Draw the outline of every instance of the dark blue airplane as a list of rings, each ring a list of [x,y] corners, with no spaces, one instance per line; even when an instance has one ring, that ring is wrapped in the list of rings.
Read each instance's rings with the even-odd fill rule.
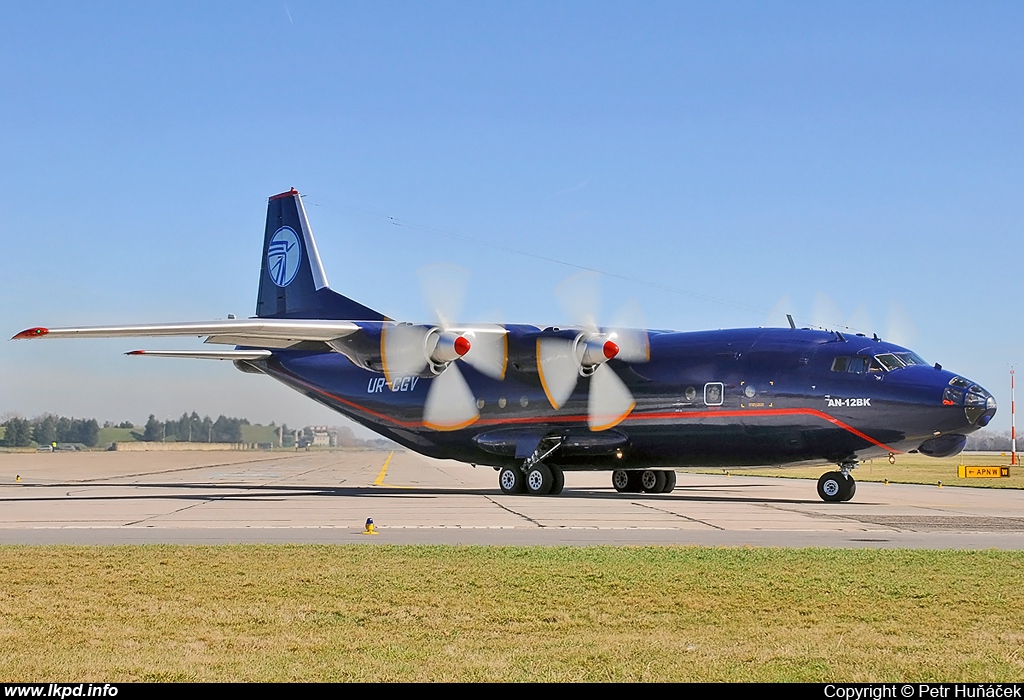
[[[242,371],[266,374],[401,445],[424,455],[495,467],[503,493],[559,494],[568,470],[607,470],[618,492],[668,493],[675,487],[675,468],[832,463],[839,468],[820,477],[817,493],[826,501],[848,501],[856,491],[851,472],[861,459],[909,452],[942,458],[962,451],[968,434],[988,424],[997,410],[993,396],[979,385],[921,359],[911,350],[861,335],[790,327],[687,332],[602,328],[589,324],[570,328],[521,325],[461,325],[444,318],[427,325],[400,323],[329,289],[299,193],[294,190],[270,197],[255,318],[190,323],[25,330],[13,338],[164,336],[206,336],[206,343],[234,345],[232,350],[162,351],[138,350],[127,354],[229,360]]]

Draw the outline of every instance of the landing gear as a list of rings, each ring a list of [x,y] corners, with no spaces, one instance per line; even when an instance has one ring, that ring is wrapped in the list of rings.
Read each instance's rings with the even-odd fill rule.
[[[547,466],[539,462],[530,467],[525,476],[526,490],[532,495],[542,495],[550,493],[553,482],[552,472]]]
[[[612,484],[616,491],[624,493],[670,493],[676,486],[676,474],[674,470],[619,470],[612,471]]]
[[[551,495],[559,495],[562,491],[564,487],[564,472],[558,467],[553,466],[548,468],[550,468],[552,475],[552,484],[549,493]]]
[[[537,462],[528,468],[525,473],[519,466],[503,467],[499,473],[499,485],[503,494],[512,495],[527,493],[533,495],[557,495],[561,493],[564,487],[564,472],[559,467],[553,467]]]
[[[640,472],[623,470],[619,469],[612,472],[612,485],[618,492],[631,493],[640,492],[642,488],[640,481]]]
[[[664,471],[658,470],[646,470],[641,473],[640,479],[642,490],[646,493],[661,493],[665,487],[666,479]]]
[[[507,495],[519,494],[525,492],[525,477],[518,467],[506,467],[501,469],[499,476],[499,485],[503,493]]]
[[[818,480],[817,489],[819,497],[826,502],[843,502],[851,500],[856,492],[856,483],[849,471],[854,467],[850,467],[837,471],[825,473]]]

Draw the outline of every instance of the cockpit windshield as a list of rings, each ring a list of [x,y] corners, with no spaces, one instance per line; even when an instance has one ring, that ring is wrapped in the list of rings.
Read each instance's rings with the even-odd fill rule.
[[[838,372],[861,373],[883,373],[914,365],[928,365],[917,353],[909,352],[897,352],[895,353],[884,353],[874,356],[837,357],[833,360],[832,371]]]
[[[896,357],[900,359],[906,366],[915,365],[929,365],[920,356],[912,352],[900,352],[898,353],[894,353]]]
[[[874,359],[886,370],[890,371],[902,368],[902,367],[906,366],[898,356],[892,353],[885,353],[876,355]]]

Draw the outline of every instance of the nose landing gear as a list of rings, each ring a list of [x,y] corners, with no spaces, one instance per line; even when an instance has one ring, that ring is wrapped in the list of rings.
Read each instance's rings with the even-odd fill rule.
[[[845,462],[839,464],[840,470],[823,474],[818,480],[817,491],[820,498],[827,502],[843,502],[851,500],[856,492],[856,482],[849,472],[857,466],[857,462]]]

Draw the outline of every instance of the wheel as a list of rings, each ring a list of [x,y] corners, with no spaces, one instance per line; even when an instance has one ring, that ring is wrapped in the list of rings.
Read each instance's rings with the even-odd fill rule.
[[[503,493],[510,495],[523,493],[525,489],[525,478],[521,471],[516,467],[504,467],[499,474],[499,485]]]
[[[616,491],[621,492],[627,492],[629,489],[631,480],[629,471],[618,469],[612,472],[612,484]]]
[[[675,470],[665,470],[664,473],[666,478],[664,488],[662,489],[662,493],[670,493],[675,489],[677,476]]]
[[[830,502],[839,502],[851,499],[853,489],[851,486],[853,479],[838,471],[825,473],[819,478],[817,488],[818,494],[823,501]]]
[[[552,474],[552,484],[549,493],[551,495],[559,495],[562,491],[564,487],[564,474],[563,470],[557,467],[549,467]]]
[[[542,463],[537,463],[527,472],[525,480],[527,492],[532,495],[542,495],[550,493],[553,482],[553,476],[550,469]]]
[[[850,501],[854,496],[856,492],[856,483],[854,479],[851,475],[847,475],[846,478],[847,482],[847,486],[842,498],[841,499],[842,502]]]
[[[640,484],[644,493],[661,493],[664,487],[666,479],[664,472],[661,470],[644,470],[640,476]]]

